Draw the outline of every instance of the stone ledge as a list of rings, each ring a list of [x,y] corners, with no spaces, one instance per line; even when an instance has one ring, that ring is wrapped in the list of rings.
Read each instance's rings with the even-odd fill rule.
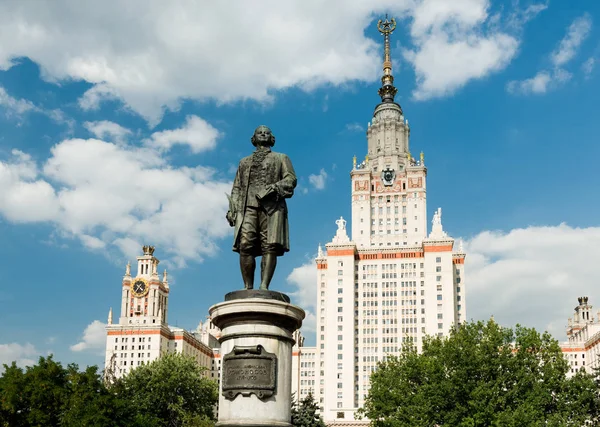
[[[249,290],[244,289],[227,293],[225,296],[225,301],[231,301],[241,299],[257,298],[262,299],[276,300],[281,302],[290,303],[290,298],[285,294],[276,291],[255,289]]]

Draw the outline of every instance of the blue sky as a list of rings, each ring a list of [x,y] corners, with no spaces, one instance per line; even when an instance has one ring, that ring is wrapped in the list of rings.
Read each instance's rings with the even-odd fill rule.
[[[25,364],[50,351],[65,362],[102,365],[103,327],[110,306],[119,315],[121,278],[127,261],[134,262],[142,244],[152,244],[171,278],[170,323],[192,330],[224,293],[242,287],[235,253],[231,252],[231,230],[225,222],[226,198],[238,160],[251,152],[250,136],[258,124],[270,125],[277,138],[276,150],[290,155],[300,181],[296,194],[289,202],[292,251],[280,260],[272,288],[294,294],[294,300],[312,313],[314,302],[313,263],[317,245],[331,240],[340,214],[350,220],[349,174],[353,156],[365,157],[365,129],[376,104],[383,44],[374,20],[388,12],[399,20],[391,41],[398,98],[411,127],[412,154],[424,151],[428,174],[428,214],[442,206],[445,231],[464,241],[467,252],[467,315],[475,320],[494,317],[503,325],[523,324],[549,330],[560,340],[578,295],[589,295],[592,304],[600,304],[595,265],[600,254],[598,186],[600,62],[600,5],[591,0],[546,2],[462,0],[353,1],[341,2],[282,2],[209,4],[174,2],[90,2],[2,3],[0,7],[0,248],[3,282],[0,291],[0,363],[16,359]],[[314,317],[309,315],[305,332],[313,343]]]

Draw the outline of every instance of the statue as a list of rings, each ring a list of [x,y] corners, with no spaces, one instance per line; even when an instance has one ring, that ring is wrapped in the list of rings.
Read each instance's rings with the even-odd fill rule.
[[[253,289],[256,264],[255,257],[262,256],[260,289],[267,290],[274,274],[278,257],[289,251],[289,235],[286,199],[292,197],[297,180],[291,161],[286,155],[271,151],[271,147],[275,145],[275,137],[267,126],[260,125],[255,131],[250,141],[257,148],[254,153],[244,158],[240,162],[229,199],[230,205],[226,217],[229,223],[234,229],[233,251],[240,253],[240,269],[246,290]]]
[[[131,266],[129,262],[128,262],[126,266],[126,270],[125,274],[126,276],[130,276],[131,274]]]

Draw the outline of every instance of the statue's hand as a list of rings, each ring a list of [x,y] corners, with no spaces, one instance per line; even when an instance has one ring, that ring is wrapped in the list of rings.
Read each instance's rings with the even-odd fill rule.
[[[235,220],[234,215],[230,212],[232,211],[228,211],[226,215],[226,218],[230,226],[233,227],[235,224]]]

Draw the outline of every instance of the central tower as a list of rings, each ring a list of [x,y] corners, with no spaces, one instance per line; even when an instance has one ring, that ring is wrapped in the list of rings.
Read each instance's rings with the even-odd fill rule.
[[[347,222],[342,218],[337,219],[337,232],[324,251],[320,248],[316,259],[317,299],[317,325],[318,389],[314,390],[325,422],[329,425],[360,423],[355,413],[364,403],[369,391],[371,375],[388,356],[400,354],[403,343],[412,343],[419,351],[426,335],[444,336],[466,317],[464,290],[464,254],[461,247],[454,251],[454,240],[443,231],[441,209],[437,209],[433,216],[431,232],[427,231],[426,174],[423,152],[416,158],[410,154],[410,127],[396,98],[390,51],[390,37],[396,26],[396,20],[384,20],[379,20],[377,26],[384,39],[383,72],[378,93],[382,101],[376,105],[366,132],[367,151],[363,161],[354,160],[351,172],[351,225],[346,229]]]
[[[390,36],[396,27],[395,18],[390,21],[386,19],[377,25],[384,38],[383,74],[379,91],[381,103],[376,106],[372,120],[368,125],[367,134],[367,154],[364,161],[359,164],[354,163],[351,174],[352,194],[352,239],[359,248],[386,247],[405,247],[417,245],[426,237],[426,177],[427,171],[424,165],[422,153],[418,161],[411,156],[409,143],[410,129],[401,107],[395,100],[397,89],[393,84],[392,66],[390,54]]]

